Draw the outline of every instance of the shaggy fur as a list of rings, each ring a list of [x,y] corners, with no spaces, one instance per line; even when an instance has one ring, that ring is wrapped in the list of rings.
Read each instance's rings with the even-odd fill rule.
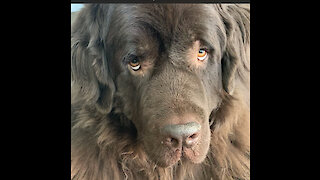
[[[250,89],[249,85],[250,57],[250,10],[239,5],[201,4],[127,4],[105,4],[101,5],[91,4],[83,8],[72,26],[71,41],[71,76],[72,80],[71,123],[72,128],[71,165],[71,179],[76,180],[159,179],[211,179],[215,180],[230,179],[250,179]],[[161,143],[160,129],[165,125],[192,122],[201,123],[200,141],[192,150],[182,149],[180,154],[174,154]],[[201,47],[208,51],[208,57],[204,62],[197,61],[197,53]],[[134,71],[130,68],[130,62],[135,58],[139,60],[142,69]]]

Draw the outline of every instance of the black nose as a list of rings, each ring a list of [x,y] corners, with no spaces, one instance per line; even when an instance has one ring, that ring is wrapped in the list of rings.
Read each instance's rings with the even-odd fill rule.
[[[174,147],[184,146],[189,148],[196,144],[198,141],[200,133],[201,126],[199,123],[193,122],[189,122],[191,123],[181,124],[171,125],[167,125],[162,128],[160,132],[165,138],[164,142],[169,146]]]

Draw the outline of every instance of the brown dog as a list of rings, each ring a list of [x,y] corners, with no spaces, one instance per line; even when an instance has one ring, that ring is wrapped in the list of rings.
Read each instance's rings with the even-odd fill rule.
[[[249,179],[250,159],[250,106],[249,102],[250,40],[250,9],[236,5],[200,4],[91,4],[84,7],[79,14],[72,27],[71,41],[72,99],[72,165],[71,175],[73,180],[138,179]]]

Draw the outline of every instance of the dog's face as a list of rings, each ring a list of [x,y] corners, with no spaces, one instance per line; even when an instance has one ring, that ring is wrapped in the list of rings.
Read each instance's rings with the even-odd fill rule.
[[[210,122],[216,110],[222,101],[222,91],[229,91],[230,78],[224,66],[223,57],[226,52],[227,40],[227,29],[219,12],[211,5],[202,4],[194,5],[145,5],[92,6],[91,8],[100,14],[96,15],[104,20],[97,23],[96,30],[92,27],[91,32],[95,30],[98,37],[87,39],[88,47],[96,48],[94,53],[101,58],[93,58],[92,63],[95,74],[100,95],[97,99],[100,109],[107,109],[114,112],[123,114],[127,120],[133,123],[137,131],[137,142],[142,144],[149,158],[161,167],[168,167],[180,160],[193,163],[200,163],[205,159],[210,143]]]
[[[117,22],[126,21],[131,23],[114,24],[114,30],[126,29],[126,31],[117,33],[112,37],[114,52],[112,67],[116,66],[118,70],[113,73],[117,89],[116,97],[122,100],[123,107],[122,112],[135,124],[138,134],[138,138],[144,146],[149,157],[159,165],[165,167],[174,164],[181,158],[197,163],[203,161],[206,156],[210,142],[209,116],[215,109],[220,101],[219,92],[222,88],[221,69],[221,50],[220,43],[223,37],[219,37],[218,33],[216,16],[208,7],[200,5],[195,6],[179,6],[153,7],[148,5],[144,7],[130,7],[126,10],[131,13],[118,17]],[[157,16],[151,20],[151,15]],[[182,131],[181,134],[174,131]]]

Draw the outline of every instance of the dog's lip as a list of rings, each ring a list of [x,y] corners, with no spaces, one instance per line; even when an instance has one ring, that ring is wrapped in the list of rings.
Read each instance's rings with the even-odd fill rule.
[[[194,149],[185,147],[181,147],[181,148],[176,149],[174,153],[176,157],[178,163],[179,160],[185,159],[191,161],[192,163],[194,158],[197,158],[198,155],[199,157],[199,153],[197,153]]]
[[[161,165],[164,167],[168,167],[172,166],[176,164],[181,160],[183,156],[182,157],[182,153],[181,149],[176,149],[175,151],[171,152],[172,154],[171,153],[171,157],[169,161],[168,163],[168,161],[164,164]]]
[[[197,163],[193,160],[197,158],[197,156],[194,151],[189,148],[182,148],[180,149],[176,149],[174,153],[175,154],[172,158],[173,161],[168,165],[165,167],[169,167],[175,165],[179,163],[179,161],[188,161],[192,163]],[[191,152],[192,154],[190,157]]]

